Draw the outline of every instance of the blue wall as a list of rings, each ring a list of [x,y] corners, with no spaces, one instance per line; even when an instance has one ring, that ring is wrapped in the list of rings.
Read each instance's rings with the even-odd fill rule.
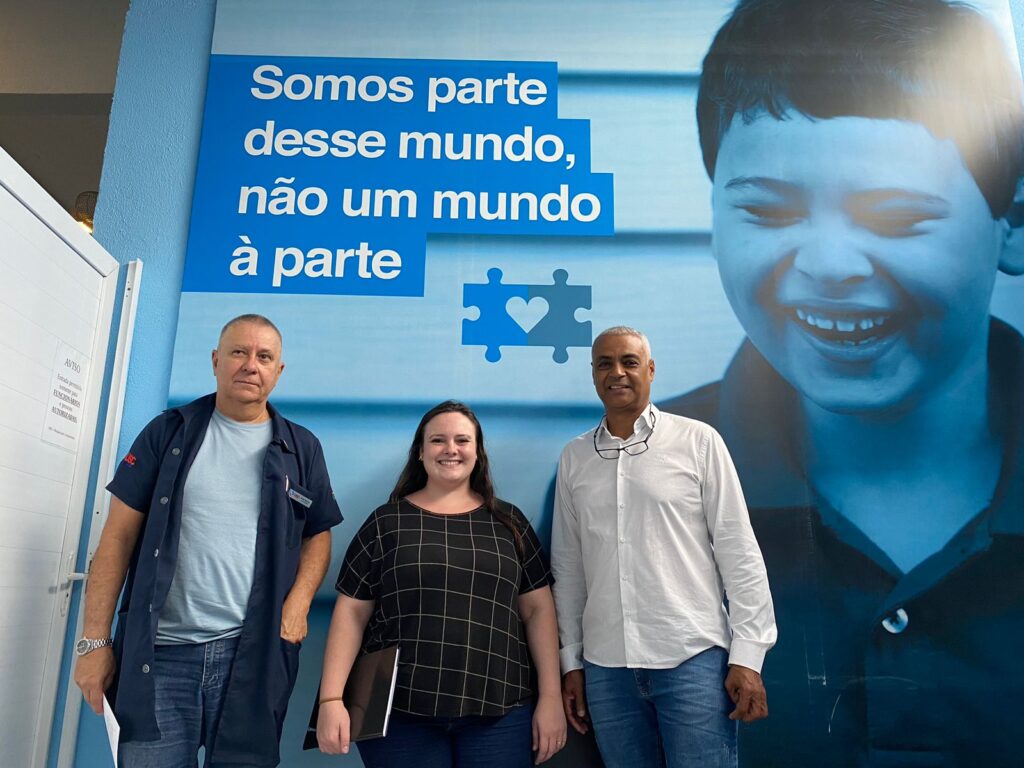
[[[167,405],[183,268],[216,0],[134,0],[128,13],[113,104],[94,236],[122,263],[139,257],[145,265],[120,442],[123,449],[151,417]],[[285,743],[294,744],[303,728],[309,700],[315,688],[330,605],[322,602],[315,607],[291,717],[286,726]],[[83,708],[75,765],[81,768],[110,766],[102,722],[88,710]],[[359,765],[357,757],[342,760],[311,753],[299,758],[287,747],[284,765]],[[1024,34],[1024,0],[1011,0],[1018,41]]]

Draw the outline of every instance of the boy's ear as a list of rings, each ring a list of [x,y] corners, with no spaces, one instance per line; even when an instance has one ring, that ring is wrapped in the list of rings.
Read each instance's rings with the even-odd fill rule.
[[[1003,228],[1003,238],[1002,251],[999,262],[999,270],[1010,275],[1019,275],[1024,274],[1024,178],[1018,181],[1014,199],[1009,210],[1000,222]]]

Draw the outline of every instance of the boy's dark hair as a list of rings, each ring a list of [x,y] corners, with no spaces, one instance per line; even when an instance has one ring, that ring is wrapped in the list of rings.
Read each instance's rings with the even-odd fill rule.
[[[697,103],[697,120],[705,169],[713,178],[720,142],[735,116],[751,122],[762,111],[782,120],[790,110],[814,119],[847,116],[905,120],[921,124],[939,139],[952,139],[996,218],[1006,215],[1012,203],[1017,182],[1024,173],[1024,122],[1019,65],[1011,60],[997,31],[979,12],[962,4],[937,0],[741,0],[716,36],[704,60]]]

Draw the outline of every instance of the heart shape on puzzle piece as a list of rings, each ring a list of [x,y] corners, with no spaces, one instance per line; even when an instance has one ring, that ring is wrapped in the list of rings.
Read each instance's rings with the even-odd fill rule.
[[[543,297],[534,297],[528,302],[521,297],[512,297],[506,304],[506,310],[509,315],[526,333],[530,332],[547,313],[549,308],[548,302]]]

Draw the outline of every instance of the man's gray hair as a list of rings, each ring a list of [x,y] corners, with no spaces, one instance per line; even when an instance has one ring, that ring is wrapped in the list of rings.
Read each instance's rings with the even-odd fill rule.
[[[225,333],[233,326],[242,323],[250,323],[267,327],[274,331],[283,344],[283,338],[281,332],[273,322],[268,318],[262,315],[253,313],[249,313],[235,317],[227,322],[223,327],[218,338],[222,338]]]
[[[607,328],[604,330],[595,338],[592,346],[604,337],[626,335],[633,336],[639,339],[648,358],[652,358],[651,346],[647,337],[644,333],[637,329],[629,326],[620,325]]]

